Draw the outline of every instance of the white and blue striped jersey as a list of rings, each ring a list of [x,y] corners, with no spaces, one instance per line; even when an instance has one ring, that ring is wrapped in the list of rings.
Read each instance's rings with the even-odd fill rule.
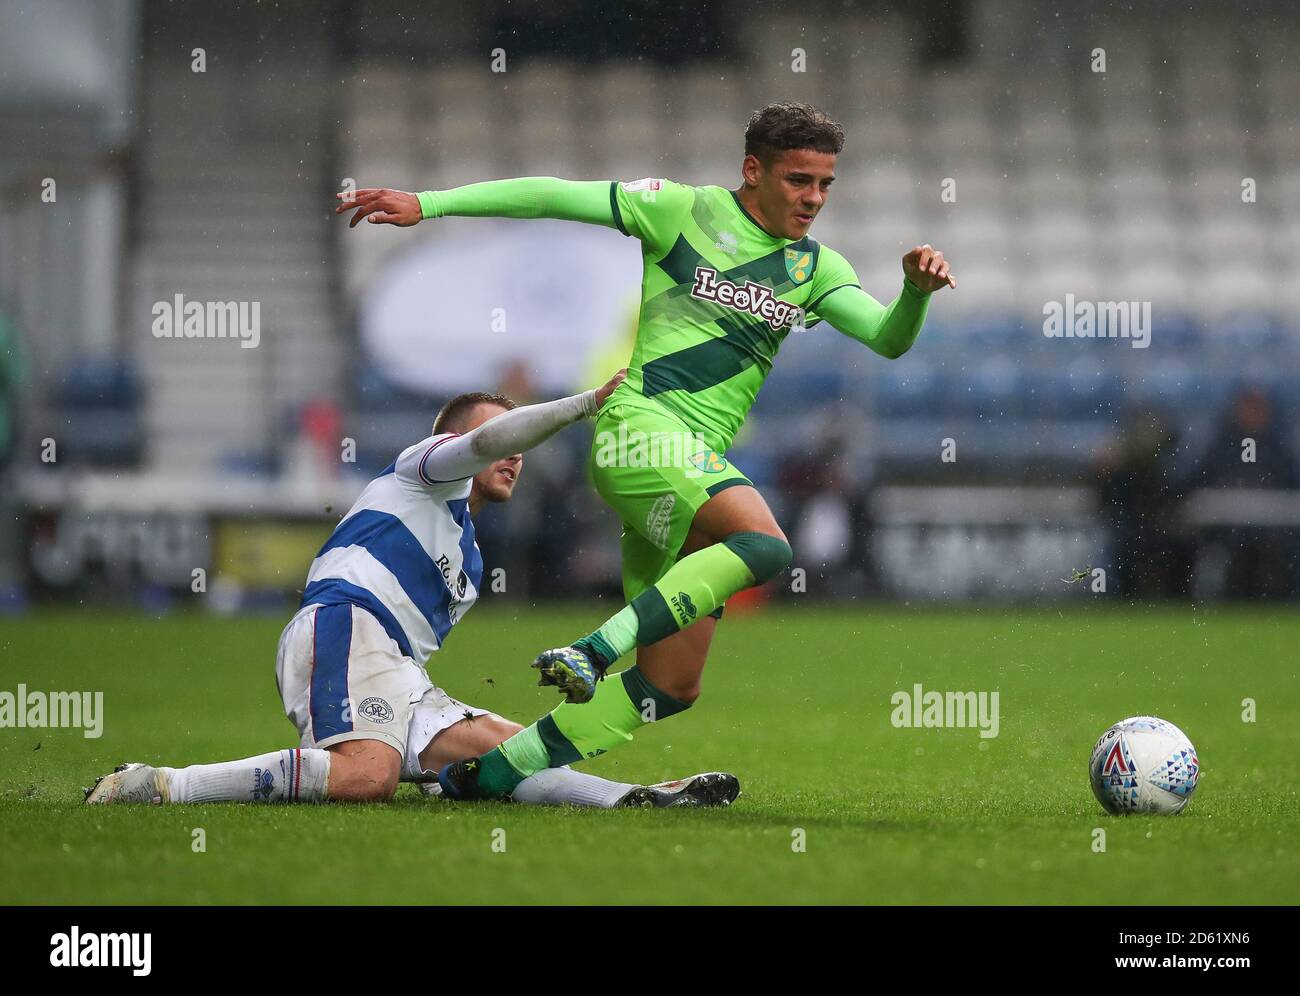
[[[353,604],[365,609],[377,619],[404,654],[423,665],[478,598],[483,565],[468,507],[472,476],[438,481],[438,449],[459,436],[451,432],[429,437],[403,451],[393,464],[371,481],[316,556],[308,575],[301,605]]]

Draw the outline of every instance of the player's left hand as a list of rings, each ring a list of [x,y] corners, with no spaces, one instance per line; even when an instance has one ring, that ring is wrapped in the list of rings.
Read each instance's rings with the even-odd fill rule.
[[[905,275],[922,292],[929,293],[946,286],[956,288],[956,279],[950,272],[950,266],[942,252],[934,249],[928,243],[914,248],[901,259]]]
[[[597,407],[603,407],[604,403],[618,386],[625,380],[627,373],[627,369],[625,368],[618,371],[609,381],[596,391],[596,397]]]
[[[349,222],[349,227],[353,228],[364,219],[373,224],[389,224],[408,228],[422,221],[422,212],[418,197],[414,193],[388,188],[363,188],[353,191],[344,191],[335,195],[341,202],[335,209],[336,215],[355,210]]]

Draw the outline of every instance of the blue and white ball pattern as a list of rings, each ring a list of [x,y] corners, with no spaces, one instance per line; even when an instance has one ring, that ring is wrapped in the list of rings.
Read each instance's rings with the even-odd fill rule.
[[[1090,782],[1095,796],[1107,811],[1114,814],[1131,813],[1173,814],[1182,810],[1191,798],[1199,780],[1200,764],[1194,746],[1177,726],[1157,717],[1141,716],[1127,719],[1111,727],[1098,739],[1089,763]]]

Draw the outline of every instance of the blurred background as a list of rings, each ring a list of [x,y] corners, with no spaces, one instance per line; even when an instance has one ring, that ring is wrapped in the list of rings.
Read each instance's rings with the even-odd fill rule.
[[[866,291],[887,302],[901,287],[900,255],[930,241],[952,260],[960,290],[936,294],[922,338],[903,359],[887,362],[826,326],[791,335],[731,456],[762,489],[791,539],[808,597],[832,599],[1296,599],[1300,472],[1294,421],[1300,402],[1300,127],[1300,18],[1291,2],[1152,4],[954,0],[927,3],[625,2],[168,2],[164,0],[3,0],[0,11],[0,611],[16,613],[54,601],[239,612],[284,608],[325,536],[370,476],[427,433],[440,402],[462,390],[503,389],[523,403],[591,387],[628,360],[640,272],[639,245],[609,230],[559,223],[448,219],[410,229],[348,227],[332,214],[334,192],[350,184],[420,190],[518,174],[627,180],[650,176],[737,187],[747,115],[773,99],[813,101],[849,133],[833,194],[812,235],[853,262]],[[586,431],[573,429],[530,454],[514,502],[484,512],[478,530],[488,572],[504,567],[506,586],[484,597],[536,600],[617,592],[617,523],[585,482]],[[1074,314],[1077,301],[1100,305],[1099,338],[1053,337],[1044,332],[1054,302]],[[185,335],[186,304],[229,319],[222,337]],[[1114,302],[1145,326],[1142,340],[1114,336]],[[753,599],[793,597],[790,576]]]

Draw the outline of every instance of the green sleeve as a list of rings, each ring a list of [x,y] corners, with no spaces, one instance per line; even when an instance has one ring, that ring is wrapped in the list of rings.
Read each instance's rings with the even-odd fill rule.
[[[910,349],[919,334],[927,312],[930,295],[921,291],[905,277],[903,288],[891,304],[885,306],[859,287],[846,285],[828,291],[809,311],[828,322],[839,331],[863,343],[876,352],[888,358],[897,358]]]
[[[645,243],[650,247],[666,252],[677,238],[682,216],[694,201],[694,188],[662,179],[646,179],[624,183],[613,181],[572,181],[549,177],[529,177],[481,182],[442,191],[424,191],[417,194],[424,220],[445,216],[500,217],[528,219],[541,218],[577,221],[614,228]]]
[[[662,255],[672,248],[681,232],[683,221],[693,206],[696,188],[664,179],[647,178],[639,180],[612,184],[610,190],[611,201],[614,207],[617,227],[626,235],[637,238],[649,249],[652,255]]]
[[[612,185],[609,181],[572,181],[549,177],[526,177],[481,182],[441,191],[424,191],[417,194],[424,219],[446,216],[497,217],[528,219],[544,218],[582,222],[614,228],[618,226],[614,213]]]

